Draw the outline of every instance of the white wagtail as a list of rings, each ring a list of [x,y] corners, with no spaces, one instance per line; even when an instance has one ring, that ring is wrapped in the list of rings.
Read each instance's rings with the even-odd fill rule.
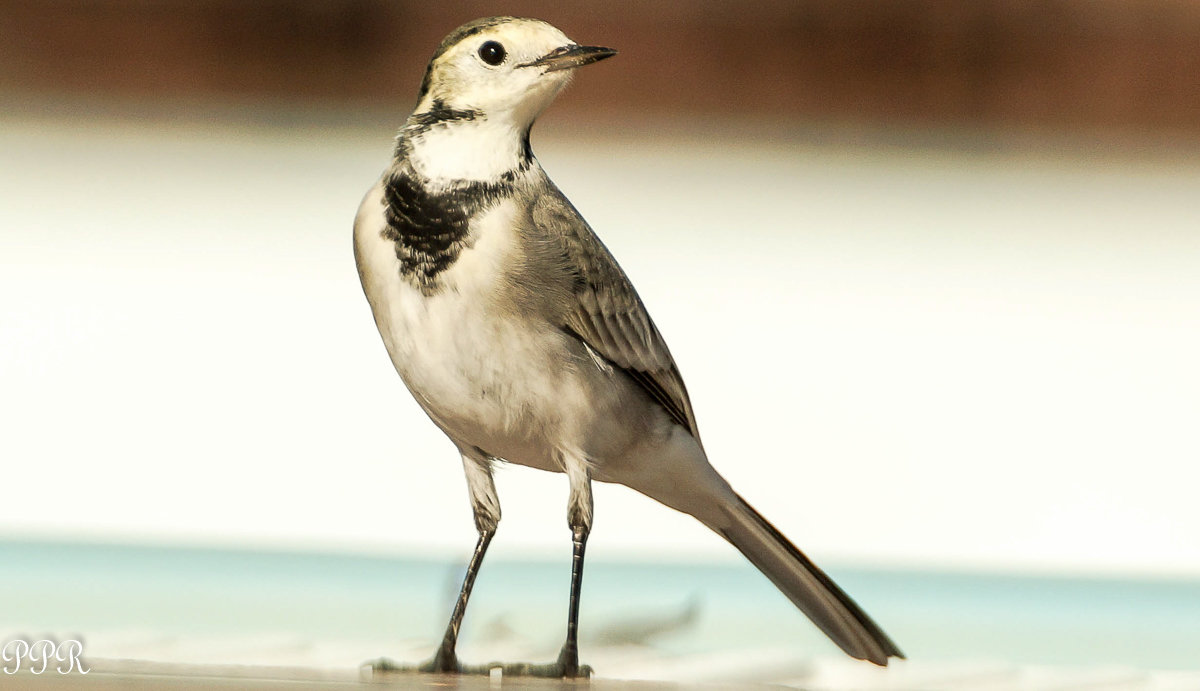
[[[505,671],[561,677],[586,676],[590,670],[578,662],[577,625],[584,552],[593,517],[591,480],[620,483],[694,517],[729,541],[849,655],[881,665],[903,654],[881,629],[822,571],[730,487],[708,462],[683,380],[665,342],[626,275],[582,217],[547,176],[530,149],[530,126],[570,79],[575,69],[616,54],[609,48],[577,45],[552,25],[533,19],[499,17],[476,20],[456,29],[441,43],[426,70],[416,107],[398,134],[393,161],[363,200],[354,225],[354,250],[362,285],[391,360],[416,401],[460,450],[479,538],[440,649],[420,670],[441,672],[484,671],[459,665],[455,651],[459,628],[478,569],[502,515],[491,470],[497,460],[566,474],[569,485],[567,520],[573,536],[573,564],[566,640],[556,664],[505,666]]]

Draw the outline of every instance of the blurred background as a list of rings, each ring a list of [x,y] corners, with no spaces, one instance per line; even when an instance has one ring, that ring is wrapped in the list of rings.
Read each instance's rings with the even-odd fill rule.
[[[544,167],[600,234],[638,286],[687,379],[712,461],[736,488],[847,588],[915,660],[889,677],[863,677],[726,544],[696,523],[620,487],[598,486],[582,625],[601,673],[632,677],[934,686],[965,674],[1011,682],[1174,683],[1200,664],[1200,184],[1200,4],[1178,0],[834,0],[688,3],[412,2],[401,0],[0,0],[0,565],[1,631],[87,635],[92,656],[342,665],[386,653],[420,658],[437,638],[475,533],[456,452],[413,403],[389,363],[356,280],[349,230],[358,201],[384,167],[433,49],[457,24],[494,13],[539,16],[582,43],[617,47],[619,57],[584,70],[534,128],[533,146]],[[512,466],[497,474],[504,518],[466,623],[463,659],[553,653],[562,627],[569,563],[565,478]]]

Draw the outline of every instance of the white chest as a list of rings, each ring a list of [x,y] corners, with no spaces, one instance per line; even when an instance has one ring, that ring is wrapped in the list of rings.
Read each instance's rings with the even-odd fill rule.
[[[555,400],[569,394],[561,390],[564,380],[556,341],[562,334],[512,309],[505,300],[505,266],[520,259],[519,239],[512,229],[514,206],[503,202],[472,224],[470,246],[462,251],[454,263],[439,275],[440,289],[432,295],[424,295],[401,276],[393,244],[381,236],[383,220],[370,217],[372,202],[378,205],[378,191],[370,193],[356,227],[355,242],[363,283],[378,326],[394,366],[420,404],[455,437],[498,454],[512,442],[506,439],[506,430],[527,429],[531,418],[546,423],[546,411],[554,408]]]

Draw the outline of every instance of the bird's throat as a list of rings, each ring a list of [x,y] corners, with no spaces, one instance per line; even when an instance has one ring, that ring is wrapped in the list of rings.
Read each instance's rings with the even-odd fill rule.
[[[490,118],[477,111],[443,111],[440,118],[435,110],[430,114],[414,114],[401,134],[403,154],[414,171],[435,186],[451,186],[462,183],[493,183],[527,168],[532,157],[528,142],[528,132],[503,121]],[[447,117],[447,112],[458,117]]]

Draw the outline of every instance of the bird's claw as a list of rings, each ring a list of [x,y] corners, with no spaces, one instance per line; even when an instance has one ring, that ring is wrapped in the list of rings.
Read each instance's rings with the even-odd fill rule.
[[[439,654],[417,666],[398,664],[386,658],[382,658],[366,663],[375,674],[410,674],[415,673],[430,674],[490,676],[498,669],[502,677],[528,677],[554,679],[589,679],[593,673],[591,666],[579,664],[577,660],[564,660],[562,654],[557,662],[544,664],[492,662],[480,665],[465,665],[460,663],[452,655],[449,659]]]
[[[566,665],[561,660],[554,663],[543,664],[521,663],[509,663],[495,665],[502,670],[502,676],[547,678],[552,679],[589,679],[593,673],[591,666],[577,663]]]
[[[459,674],[463,673],[462,665],[458,662],[456,654],[452,651],[447,651],[444,649],[439,649],[437,653],[429,660],[419,665],[417,671],[424,673],[443,674]]]

